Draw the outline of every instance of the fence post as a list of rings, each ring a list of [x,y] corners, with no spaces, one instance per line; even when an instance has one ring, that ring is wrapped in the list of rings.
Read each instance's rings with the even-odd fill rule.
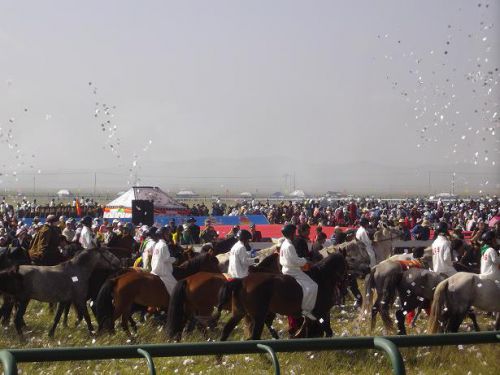
[[[146,359],[150,374],[152,375],[156,375],[156,373],[154,363],[152,358],[150,354],[145,350],[141,348],[138,348],[137,351],[140,354]]]
[[[277,356],[275,352],[270,346],[261,344],[257,344],[257,347],[262,350],[267,352],[271,357],[273,363],[275,375],[280,375],[280,367],[279,362]]]
[[[374,337],[374,346],[375,348],[384,350],[388,355],[391,361],[392,368],[395,375],[405,375],[405,368],[403,360],[400,352],[396,345],[392,342],[384,338],[380,337]]]
[[[17,363],[15,357],[7,350],[0,350],[0,360],[3,366],[4,372],[5,375],[16,375],[18,374]]]

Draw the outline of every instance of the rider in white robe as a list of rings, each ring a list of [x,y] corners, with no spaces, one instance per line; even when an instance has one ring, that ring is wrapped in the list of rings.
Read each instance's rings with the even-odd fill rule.
[[[166,288],[169,294],[171,294],[177,282],[173,275],[173,263],[177,260],[171,256],[169,250],[168,245],[165,237],[169,236],[168,235],[168,231],[166,229],[162,228],[159,232],[160,239],[156,243],[153,248],[152,254],[151,265],[152,268],[151,273],[156,275],[160,277]]]
[[[432,245],[432,257],[433,271],[437,273],[443,274],[449,277],[457,272],[453,265],[453,260],[452,255],[451,244],[450,240],[446,237],[448,233],[448,227],[445,222],[441,222],[436,230],[438,237],[434,241]]]
[[[483,245],[481,249],[481,260],[480,273],[479,277],[482,279],[491,279],[500,282],[500,258],[498,254],[496,249],[495,251],[496,241],[495,231],[488,231],[482,235]]]
[[[280,248],[280,263],[282,266],[282,273],[293,277],[301,287],[303,291],[302,307],[302,315],[312,320],[316,320],[316,317],[312,314],[316,301],[318,289],[318,285],[306,274],[300,269],[307,264],[307,259],[298,256],[295,248],[292,242],[295,236],[296,227],[292,224],[288,224],[283,227],[282,233],[286,237]]]
[[[372,243],[368,235],[366,228],[369,224],[369,223],[368,219],[364,218],[364,217],[360,219],[360,226],[357,231],[355,236],[357,240],[363,242],[365,246],[367,252],[369,256],[370,262],[370,267],[374,267],[376,264],[376,258]]]
[[[251,258],[247,250],[248,244],[252,237],[252,235],[249,231],[245,230],[240,230],[237,235],[239,240],[231,249],[229,254],[229,258],[228,273],[231,278],[242,278],[248,276],[248,269],[250,265],[255,264],[257,258]]]

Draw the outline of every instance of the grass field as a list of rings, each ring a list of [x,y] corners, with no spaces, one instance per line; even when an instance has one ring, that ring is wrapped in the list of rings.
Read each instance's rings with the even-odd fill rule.
[[[136,337],[129,339],[119,328],[114,336],[106,335],[91,337],[88,333],[84,324],[74,328],[74,315],[71,314],[69,327],[58,326],[54,339],[49,339],[47,333],[52,317],[47,305],[32,300],[25,318],[27,325],[24,342],[20,341],[13,326],[5,327],[0,340],[1,348],[26,348],[39,347],[119,345],[149,343],[165,343],[165,335],[162,328],[150,321],[140,326]],[[409,349],[401,349],[408,374],[500,374],[500,345],[475,345]],[[372,350],[353,351],[284,353],[277,353],[283,374],[391,374],[390,364],[384,353]],[[155,366],[158,374],[268,374],[273,372],[272,364],[264,354],[251,354],[247,355],[224,356],[222,363],[217,365],[213,356],[198,356],[171,358],[154,358]],[[20,363],[19,368],[21,373],[30,374],[137,374],[148,373],[145,359],[127,360],[33,363]],[[367,323],[358,319],[357,309],[347,306],[332,308],[332,328],[337,336],[351,336],[368,335]],[[279,317],[275,322],[275,327],[279,329],[282,337],[286,338],[286,319]],[[425,333],[425,318],[421,318],[411,334]],[[480,324],[483,329],[492,329],[492,319],[481,315]],[[187,341],[207,341],[198,332],[183,339]],[[237,328],[234,340],[243,340],[241,327]],[[461,330],[469,330],[468,323],[464,323]],[[381,334],[381,324],[378,324],[376,334]],[[214,339],[218,337],[219,331],[210,334]],[[264,338],[269,338],[268,333],[264,330]]]

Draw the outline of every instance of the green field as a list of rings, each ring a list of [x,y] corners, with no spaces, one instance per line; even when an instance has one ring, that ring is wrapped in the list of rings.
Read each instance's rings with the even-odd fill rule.
[[[119,328],[114,336],[104,335],[94,338],[88,334],[84,325],[74,328],[74,315],[71,314],[69,327],[58,326],[54,339],[49,339],[46,333],[53,317],[47,305],[34,301],[30,304],[26,317],[27,326],[24,343],[18,338],[12,325],[5,328],[1,339],[1,346],[8,348],[51,347],[64,346],[89,346],[152,343],[165,343],[165,335],[162,328],[152,322],[147,322],[139,327],[138,335],[130,340]],[[500,345],[469,345],[438,348],[412,348],[402,349],[408,374],[457,374],[500,374]],[[387,374],[391,373],[390,364],[384,353],[372,350],[353,351],[284,353],[277,353],[284,374]],[[272,364],[264,354],[247,354],[249,355],[224,356],[222,364],[216,364],[214,357],[208,356],[194,356],[178,358],[154,358],[157,373],[202,374],[265,374],[272,373]],[[20,372],[28,374],[138,374],[148,372],[145,360],[130,360],[83,361],[51,363],[19,363]],[[336,335],[368,335],[367,323],[358,319],[357,311],[350,307],[335,307],[332,311],[332,325]],[[281,336],[286,337],[286,319],[279,317],[274,325],[281,330]],[[481,314],[480,323],[483,329],[492,329],[492,319]],[[184,339],[188,341],[207,341],[200,333],[195,333]],[[425,322],[423,317],[412,334],[424,332]],[[237,328],[234,339],[239,340],[243,339],[241,326]],[[461,330],[469,330],[468,323],[464,323]],[[211,333],[212,338],[217,338],[219,331]],[[381,327],[379,323],[376,334],[381,334]],[[270,339],[266,331],[263,336]]]

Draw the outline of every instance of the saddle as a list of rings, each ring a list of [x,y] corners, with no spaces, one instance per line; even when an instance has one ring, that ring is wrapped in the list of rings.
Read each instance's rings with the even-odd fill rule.
[[[415,260],[402,260],[398,261],[398,262],[404,271],[408,270],[411,268],[424,268],[424,267],[423,263],[419,260]]]

